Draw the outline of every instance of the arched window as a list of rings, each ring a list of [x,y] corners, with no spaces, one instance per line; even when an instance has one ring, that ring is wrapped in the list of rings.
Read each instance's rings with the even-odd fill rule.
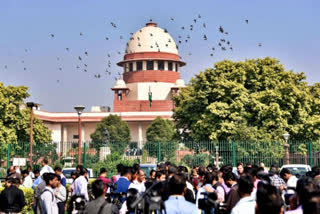
[[[164,70],[164,61],[160,60],[158,62],[158,70]]]
[[[133,63],[131,61],[129,64],[129,70],[130,72],[133,71]]]
[[[142,61],[138,61],[136,62],[137,70],[138,71],[144,70],[143,69],[143,65]]]
[[[171,71],[173,70],[173,63],[172,62],[168,62],[168,70]]]

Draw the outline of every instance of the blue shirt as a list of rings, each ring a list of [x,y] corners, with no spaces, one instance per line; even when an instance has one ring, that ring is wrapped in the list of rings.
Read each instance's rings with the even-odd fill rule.
[[[33,189],[41,183],[42,183],[43,180],[42,179],[40,175],[37,179],[35,179],[32,185],[32,187]]]
[[[117,189],[114,191],[117,193],[127,193],[128,191],[129,185],[132,183],[125,177],[120,177],[118,181],[116,182],[117,186]]]
[[[185,200],[186,199],[182,196],[170,196],[168,200],[166,201],[165,202],[165,207],[167,214],[198,214],[199,212],[199,211],[195,204],[192,203]]]

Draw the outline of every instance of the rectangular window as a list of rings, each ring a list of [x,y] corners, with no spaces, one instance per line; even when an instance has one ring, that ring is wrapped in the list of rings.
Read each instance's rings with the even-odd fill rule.
[[[158,70],[164,70],[164,61],[158,61]]]
[[[173,63],[172,62],[168,62],[168,70],[171,71],[173,70]]]
[[[143,69],[143,65],[142,61],[138,61],[136,62],[137,70],[138,71],[144,70]]]
[[[133,63],[129,63],[129,70],[130,72],[133,71]]]
[[[118,92],[118,101],[121,101],[122,99],[122,91],[120,89]]]
[[[154,70],[154,62],[152,61],[147,61],[147,70]]]
[[[79,135],[73,135],[73,139],[79,139]]]

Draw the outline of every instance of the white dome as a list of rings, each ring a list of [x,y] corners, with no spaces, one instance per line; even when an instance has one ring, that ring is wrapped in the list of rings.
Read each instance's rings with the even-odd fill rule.
[[[178,55],[178,50],[176,44],[174,40],[170,35],[170,34],[163,29],[158,27],[155,23],[147,23],[146,27],[141,28],[141,29],[134,33],[130,39],[127,44],[126,53],[126,54],[142,52],[164,52],[176,54]]]
[[[185,87],[185,83],[183,79],[177,79],[175,83],[175,86],[178,87]]]
[[[125,81],[121,79],[118,79],[116,82],[115,86],[113,87],[116,88],[126,88],[127,87]]]

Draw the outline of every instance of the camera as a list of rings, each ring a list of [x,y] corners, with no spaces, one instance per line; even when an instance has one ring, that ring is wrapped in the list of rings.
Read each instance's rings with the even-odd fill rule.
[[[163,187],[163,183],[161,182],[154,182],[143,194],[139,194],[137,190],[135,189],[128,189],[127,200],[128,213],[135,213],[140,214],[156,212],[157,214],[158,210],[161,213],[165,210],[164,203],[163,199],[162,201],[161,191]]]
[[[107,186],[108,186],[108,192],[106,194],[106,201],[107,201],[116,205],[119,210],[121,209],[122,205],[122,204],[125,200],[127,196],[127,194],[125,193],[116,193],[115,191],[117,188],[117,184],[115,183],[110,182]]]
[[[211,193],[203,192],[205,193],[200,193],[205,197],[203,198],[198,200],[198,207],[206,213],[204,214],[209,214],[213,213],[218,214],[226,214],[226,204],[224,203],[220,203],[217,199],[217,195],[215,192]]]

